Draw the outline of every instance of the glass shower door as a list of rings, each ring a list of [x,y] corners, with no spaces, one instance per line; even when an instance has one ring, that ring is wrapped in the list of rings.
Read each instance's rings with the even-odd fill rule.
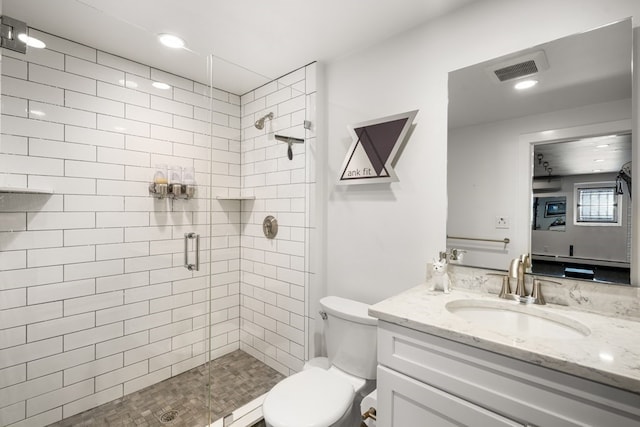
[[[221,121],[223,113],[212,113],[208,57],[188,49],[132,50],[140,40],[155,44],[157,32],[145,22],[133,22],[117,2],[79,1],[3,0],[2,15],[26,23],[29,44],[25,53],[3,48],[1,54],[2,109],[0,147],[0,425],[109,425],[146,424],[207,425],[211,422],[209,372],[210,344],[219,336],[212,332],[210,306],[218,290],[211,287],[212,170],[213,131],[212,116]],[[190,64],[189,73],[178,74],[161,64]],[[232,113],[225,120],[239,120]],[[169,56],[170,62],[155,61]]]

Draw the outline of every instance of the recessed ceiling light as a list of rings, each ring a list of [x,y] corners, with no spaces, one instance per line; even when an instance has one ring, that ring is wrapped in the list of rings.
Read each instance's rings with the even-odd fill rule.
[[[600,169],[595,169],[593,170],[592,171],[592,172],[597,173],[602,172],[602,170]]]
[[[170,34],[165,33],[158,36],[160,42],[167,47],[177,49],[185,47],[185,42],[180,37]]]
[[[594,162],[604,162],[604,159],[595,159]]]
[[[519,82],[515,84],[514,88],[518,90],[522,90],[530,88],[536,85],[539,82],[536,80],[525,80]]]
[[[158,89],[165,90],[167,90],[171,88],[172,87],[168,84],[163,82],[154,82],[153,81],[152,86]]]
[[[601,145],[597,145],[596,148],[604,148],[609,147],[609,144],[599,144]]]
[[[20,33],[17,38],[28,46],[35,48],[37,48],[41,49],[46,47],[46,44],[40,40],[33,37],[31,37],[24,33]]]

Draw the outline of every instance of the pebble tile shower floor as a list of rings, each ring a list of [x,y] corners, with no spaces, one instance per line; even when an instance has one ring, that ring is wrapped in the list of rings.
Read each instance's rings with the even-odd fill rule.
[[[199,427],[208,426],[207,412],[208,408],[207,396],[208,366],[204,364],[174,377],[116,400],[50,425],[55,427],[88,426],[134,426],[139,427],[150,426]],[[265,393],[284,377],[276,371],[241,350],[238,350],[212,361],[213,400],[211,409],[213,421],[229,413]]]

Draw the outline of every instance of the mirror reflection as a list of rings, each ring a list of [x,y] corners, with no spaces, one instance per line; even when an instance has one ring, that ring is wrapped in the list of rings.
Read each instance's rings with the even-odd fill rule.
[[[532,228],[533,231],[566,231],[566,197],[562,196],[548,197],[534,197],[533,202],[533,212],[532,217],[533,221]]]
[[[506,270],[511,259],[525,253],[532,253],[533,273],[625,284],[629,283],[632,220],[631,205],[631,63],[632,41],[630,19],[567,37],[449,73],[448,198],[447,247],[466,249],[465,265]]]
[[[631,134],[621,134],[535,145],[533,157],[531,253],[534,273],[625,283],[630,283],[631,201],[630,187]]]

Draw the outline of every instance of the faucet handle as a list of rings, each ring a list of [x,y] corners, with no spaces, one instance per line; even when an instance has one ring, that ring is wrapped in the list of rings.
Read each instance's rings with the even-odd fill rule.
[[[450,257],[451,261],[461,261],[463,257],[463,254],[467,252],[468,251],[460,249],[454,248],[451,249]]]
[[[546,302],[543,296],[541,288],[541,281],[538,279],[534,279],[533,284],[533,286],[531,296],[532,297],[534,301],[532,302],[535,304],[542,305],[546,305]]]
[[[495,276],[502,277],[502,286],[498,296],[503,299],[513,300],[517,300],[518,296],[512,292],[510,281],[510,277],[508,274],[492,273],[486,273],[486,276]]]
[[[509,276],[505,275],[502,280],[502,287],[499,294],[499,298],[504,298],[504,299],[508,298],[508,295],[512,294],[509,279],[510,281]]]

